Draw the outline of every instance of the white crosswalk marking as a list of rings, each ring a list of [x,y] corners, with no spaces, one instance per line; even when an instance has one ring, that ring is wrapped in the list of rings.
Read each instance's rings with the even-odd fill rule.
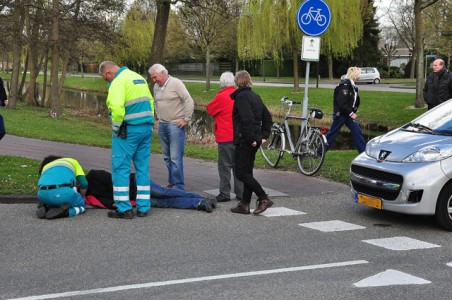
[[[363,240],[363,242],[377,246],[392,250],[399,251],[419,249],[426,249],[430,248],[441,247],[441,246],[434,244],[429,243],[403,236],[398,236],[400,237],[396,237],[377,239]]]
[[[333,220],[331,221],[315,222],[298,224],[301,226],[317,230],[324,232],[329,232],[342,231],[353,230],[364,229],[365,227],[358,225],[353,224],[338,220]]]
[[[403,285],[409,285],[414,284],[418,285],[431,283],[430,281],[417,277],[411,275],[406,273],[391,269],[385,271],[364,279],[354,284],[357,287],[376,287],[380,286]]]
[[[264,212],[260,214],[267,217],[291,216],[296,215],[301,215],[306,214],[306,213],[283,207],[270,207]],[[255,210],[250,210],[253,211]]]

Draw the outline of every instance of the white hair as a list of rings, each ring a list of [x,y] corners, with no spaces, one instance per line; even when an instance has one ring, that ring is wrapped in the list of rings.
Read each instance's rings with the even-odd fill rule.
[[[149,68],[148,72],[150,75],[155,72],[155,73],[159,73],[168,74],[168,72],[166,68],[163,65],[159,64],[154,64]]]
[[[234,76],[232,72],[228,71],[225,72],[221,74],[219,82],[220,82],[220,87],[222,88],[230,86],[234,86],[235,84],[234,80]]]

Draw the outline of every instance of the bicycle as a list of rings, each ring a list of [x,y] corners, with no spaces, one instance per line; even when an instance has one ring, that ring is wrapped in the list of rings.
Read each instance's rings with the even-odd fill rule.
[[[261,145],[260,149],[264,158],[269,165],[276,168],[285,153],[291,154],[297,161],[299,171],[304,175],[311,176],[318,172],[324,162],[325,156],[325,148],[326,138],[321,132],[319,127],[312,127],[309,122],[310,118],[322,119],[323,113],[320,109],[310,108],[308,116],[306,118],[290,114],[294,105],[302,104],[302,102],[291,101],[288,97],[284,96],[281,100],[282,105],[288,107],[287,111],[281,119],[280,123],[274,123],[272,127],[270,136],[265,144]],[[295,145],[292,139],[292,136],[289,125],[290,119],[300,120],[300,134]],[[289,144],[290,150],[286,150],[286,137]]]

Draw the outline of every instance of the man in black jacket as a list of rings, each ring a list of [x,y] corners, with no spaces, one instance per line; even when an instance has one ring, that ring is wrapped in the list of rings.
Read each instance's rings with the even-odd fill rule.
[[[434,107],[452,98],[452,74],[445,67],[443,59],[436,59],[433,63],[433,72],[428,75],[423,91],[424,100],[427,104],[429,110]]]
[[[235,170],[237,178],[244,182],[244,189],[242,199],[237,206],[230,210],[235,213],[249,214],[251,197],[253,192],[257,195],[259,204],[252,214],[258,215],[263,212],[273,204],[259,183],[253,176],[253,170],[256,153],[262,143],[265,143],[270,134],[271,127],[273,123],[270,112],[261,100],[260,96],[251,91],[252,82],[248,71],[238,71],[235,76],[235,83],[238,89],[230,95],[234,102],[232,117],[233,121],[235,152]]]

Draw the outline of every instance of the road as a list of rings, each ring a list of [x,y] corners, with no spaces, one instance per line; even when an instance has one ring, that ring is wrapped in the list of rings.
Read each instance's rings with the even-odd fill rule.
[[[305,197],[278,197],[274,206],[261,216],[231,214],[229,210],[235,203],[222,203],[213,214],[190,210],[154,209],[148,218],[128,220],[107,219],[105,210],[91,209],[80,217],[47,221],[34,218],[35,205],[29,204],[0,204],[1,247],[0,299],[267,299],[451,299],[450,279],[452,275],[452,240],[449,233],[439,228],[431,218],[399,215],[361,206],[352,201],[348,190]]]

